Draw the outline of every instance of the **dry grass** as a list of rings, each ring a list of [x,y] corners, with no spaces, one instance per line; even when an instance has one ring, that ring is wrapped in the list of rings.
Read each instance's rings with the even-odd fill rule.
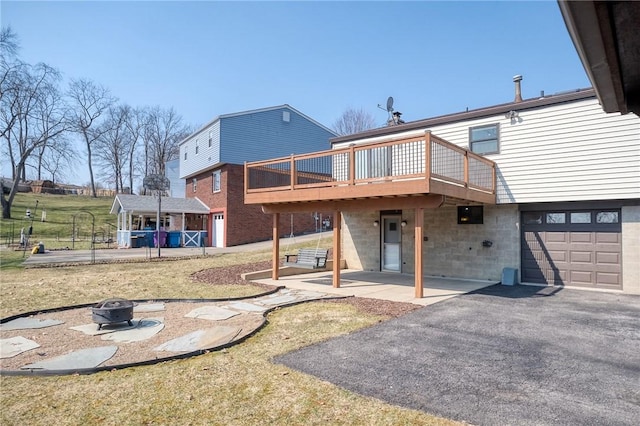
[[[230,349],[183,360],[84,376],[40,377],[0,377],[0,425],[98,424],[111,425],[212,425],[308,424],[393,425],[411,424],[446,425],[452,422],[415,411],[404,409],[355,394],[313,377],[270,362],[274,356],[311,344],[369,326],[385,318],[364,313],[349,304],[325,303],[308,303],[278,310],[268,315],[269,324],[252,338]],[[15,313],[62,305],[93,302],[111,295],[129,298],[214,297],[254,294],[263,290],[249,286],[214,286],[191,281],[188,275],[201,269],[265,260],[270,253],[244,254],[211,258],[151,263],[106,265],[2,272],[0,295],[2,317]]]

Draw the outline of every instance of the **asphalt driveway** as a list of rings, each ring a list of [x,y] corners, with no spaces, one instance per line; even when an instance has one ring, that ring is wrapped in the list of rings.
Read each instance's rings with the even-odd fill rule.
[[[524,286],[512,287],[497,285],[453,298],[358,332],[277,357],[276,361],[353,391],[398,405],[478,425],[638,425],[640,420],[640,296]]]

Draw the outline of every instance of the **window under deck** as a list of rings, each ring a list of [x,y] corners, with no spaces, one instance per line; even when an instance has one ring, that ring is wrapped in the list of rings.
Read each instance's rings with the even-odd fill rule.
[[[245,164],[245,204],[272,204],[351,200],[374,198],[403,197],[434,194],[479,203],[496,204],[495,162],[426,132],[423,136],[385,142],[349,146],[349,147]]]

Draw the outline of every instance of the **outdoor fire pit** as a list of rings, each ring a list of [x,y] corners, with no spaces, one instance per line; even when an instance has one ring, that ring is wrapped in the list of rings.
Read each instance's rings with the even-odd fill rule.
[[[133,311],[134,303],[128,300],[119,298],[111,298],[98,303],[92,307],[92,319],[94,323],[98,324],[98,330],[100,330],[103,324],[113,324],[123,322],[127,322],[130,327],[132,325]]]

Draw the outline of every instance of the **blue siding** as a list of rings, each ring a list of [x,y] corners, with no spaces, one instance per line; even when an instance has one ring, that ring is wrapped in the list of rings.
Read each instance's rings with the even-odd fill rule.
[[[185,180],[180,178],[180,163],[179,159],[175,159],[165,163],[165,176],[169,179],[170,183],[170,197],[177,198],[185,198]]]
[[[190,176],[199,172],[220,162],[220,148],[219,121],[216,120],[195,133],[191,135],[182,142],[180,148],[180,177]],[[199,148],[197,155],[195,152],[196,140]],[[209,138],[210,134],[212,139],[212,144],[209,148]],[[183,160],[185,151],[187,152],[187,160]]]
[[[220,118],[220,138],[221,142],[220,161],[235,164],[242,164],[246,161],[258,161],[295,154],[299,154],[330,149],[329,139],[336,136],[316,123],[288,108],[284,107],[276,109]],[[289,123],[283,120],[283,111],[289,111]]]

